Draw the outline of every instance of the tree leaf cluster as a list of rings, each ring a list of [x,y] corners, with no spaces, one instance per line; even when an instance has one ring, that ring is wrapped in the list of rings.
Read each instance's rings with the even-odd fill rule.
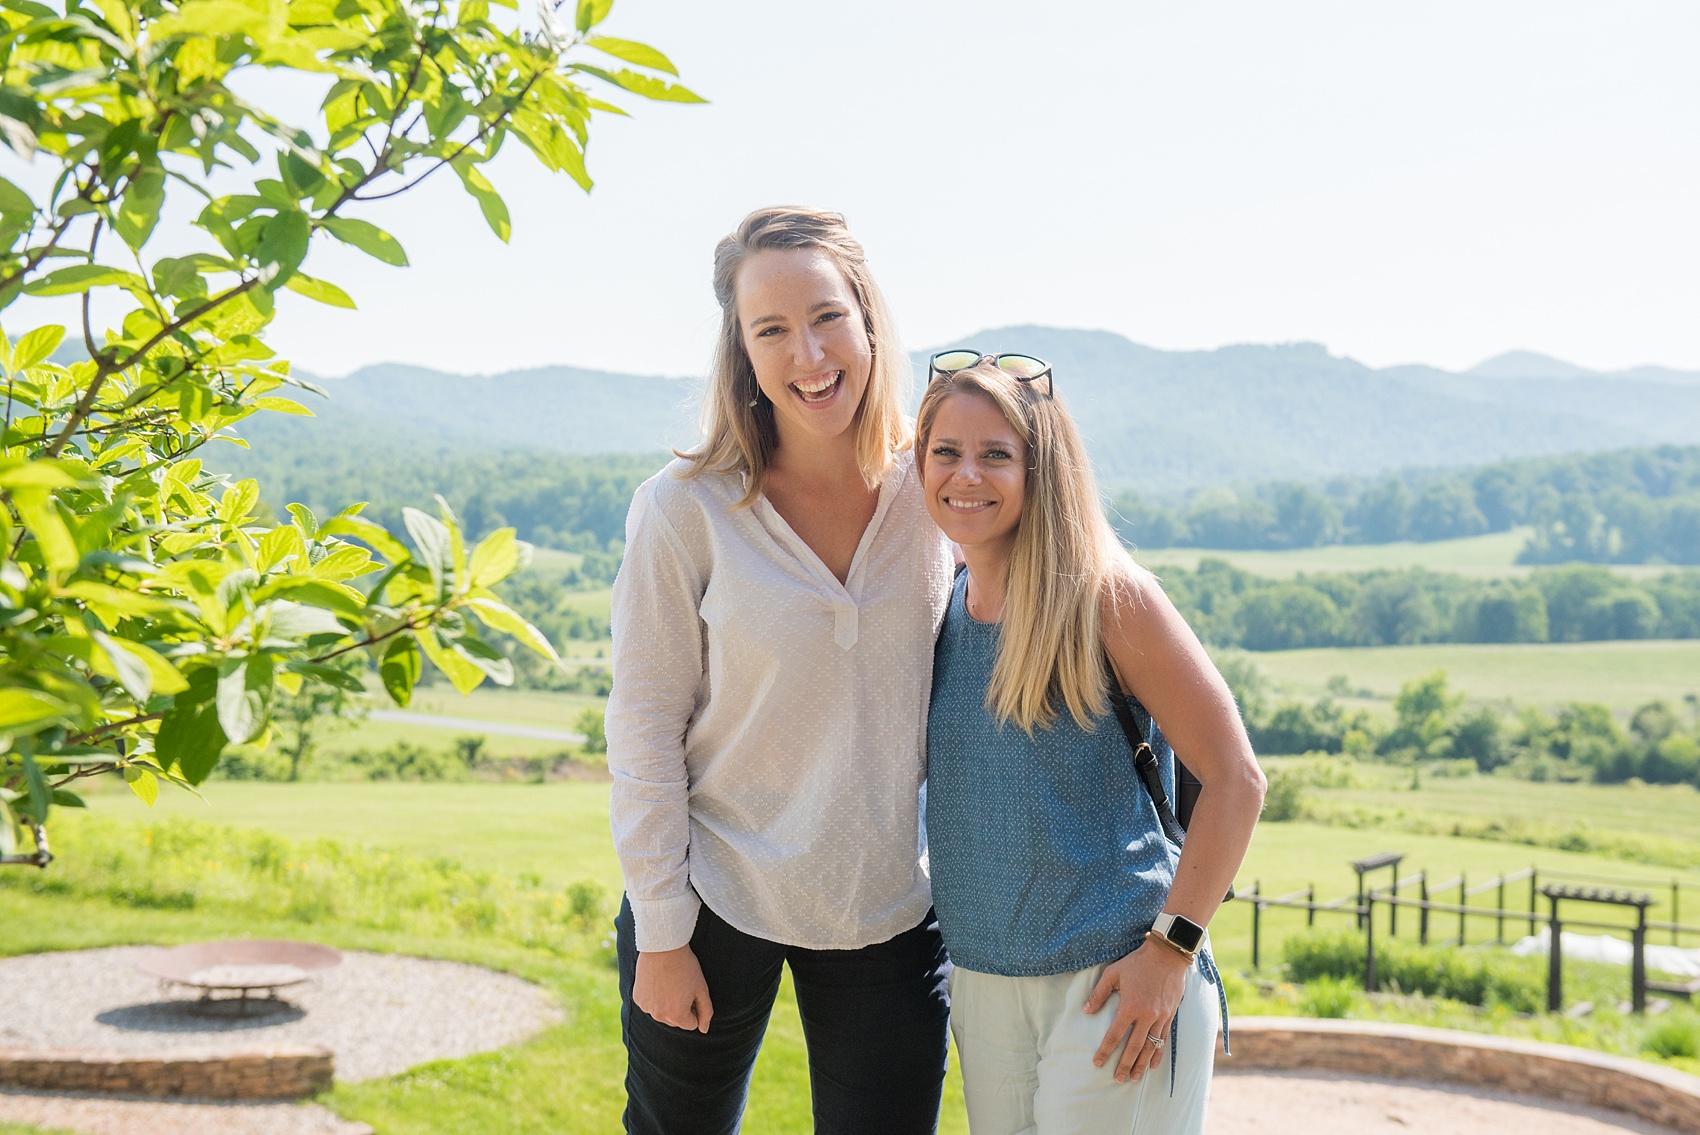
[[[486,637],[500,632],[553,661],[553,646],[491,590],[527,562],[513,528],[497,525],[474,543],[446,502],[401,510],[405,542],[351,504],[324,519],[302,504],[268,517],[258,482],[211,471],[202,452],[213,441],[242,444],[235,426],[259,412],[308,413],[295,398],[313,391],[263,341],[280,289],[351,308],[346,292],[305,272],[311,249],[338,241],[393,266],[408,263],[400,243],[364,214],[449,166],[503,240],[512,225],[484,168],[511,136],[541,164],[590,188],[584,157],[593,112],[623,113],[596,91],[693,102],[689,90],[643,72],[675,73],[662,53],[622,40],[594,43],[612,0],[582,0],[566,32],[548,8],[541,33],[521,33],[512,0],[5,0],[0,10],[0,139],[20,158],[58,171],[38,194],[0,178],[0,313],[23,295],[61,300],[79,311],[82,360],[54,362],[68,328],[48,325],[0,341],[5,398],[0,447],[0,855],[45,866],[50,809],[80,803],[68,786],[84,776],[116,774],[150,805],[165,781],[193,789],[232,744],[265,744],[278,699],[310,686],[349,690],[362,684],[349,660],[374,664],[391,699],[405,706],[427,657],[461,690],[512,679],[512,663]],[[330,84],[311,128],[287,123],[243,95],[242,75],[258,69],[315,74]],[[199,250],[159,256],[154,243],[168,195],[191,195],[199,206],[186,234]],[[579,59],[586,50],[643,69],[611,71]],[[120,312],[106,328],[94,323],[94,296]]]

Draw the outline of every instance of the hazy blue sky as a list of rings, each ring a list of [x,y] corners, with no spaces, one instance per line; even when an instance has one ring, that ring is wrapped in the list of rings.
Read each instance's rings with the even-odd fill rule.
[[[1700,369],[1700,11],[1694,0],[1426,2],[1005,2],[1001,0],[620,0],[604,30],[663,48],[709,107],[628,103],[634,118],[600,120],[590,149],[594,194],[540,174],[514,143],[492,174],[513,209],[513,243],[498,243],[452,177],[372,214],[403,241],[414,266],[397,271],[329,247],[315,251],[310,270],[344,284],[362,306],[350,314],[291,300],[271,337],[304,368],[332,375],[381,359],[478,372],[558,362],[650,373],[700,373],[718,316],[707,288],[712,245],[751,207],[782,201],[841,209],[866,245],[911,347],[951,342],[987,326],[1024,322],[1108,329],[1165,349],[1308,338],[1375,365],[1422,360],[1458,369],[1510,348],[1530,348],[1603,369],[1651,362]]]

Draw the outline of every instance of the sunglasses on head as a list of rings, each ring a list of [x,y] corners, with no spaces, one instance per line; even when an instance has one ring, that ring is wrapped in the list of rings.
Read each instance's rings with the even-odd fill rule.
[[[1053,393],[1052,369],[1049,363],[1032,356],[1018,353],[984,354],[976,350],[963,348],[944,351],[934,354],[929,362],[929,382],[938,377],[946,377],[988,361],[1006,374],[1020,382],[1030,384],[1043,380],[1042,392],[1049,398]]]

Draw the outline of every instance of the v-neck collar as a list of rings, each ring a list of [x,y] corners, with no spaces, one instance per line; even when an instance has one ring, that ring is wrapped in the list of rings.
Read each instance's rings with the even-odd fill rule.
[[[840,598],[855,603],[850,586],[857,576],[910,467],[903,454],[898,454],[880,485],[875,511],[863,530],[844,581],[840,581],[814,550],[797,533],[763,493],[758,498],[757,505],[771,525],[770,531],[797,557],[820,582],[835,591]]]

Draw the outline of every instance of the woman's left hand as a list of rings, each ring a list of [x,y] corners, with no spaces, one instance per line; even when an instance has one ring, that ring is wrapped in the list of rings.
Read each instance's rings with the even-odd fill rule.
[[[1113,994],[1119,998],[1115,1016],[1094,1056],[1095,1067],[1115,1058],[1115,1078],[1120,1082],[1138,1079],[1162,1055],[1162,1045],[1151,1041],[1165,1042],[1185,988],[1189,963],[1172,949],[1147,941],[1132,953],[1106,967],[1086,1003],[1085,1012],[1095,1014],[1106,1005]]]

